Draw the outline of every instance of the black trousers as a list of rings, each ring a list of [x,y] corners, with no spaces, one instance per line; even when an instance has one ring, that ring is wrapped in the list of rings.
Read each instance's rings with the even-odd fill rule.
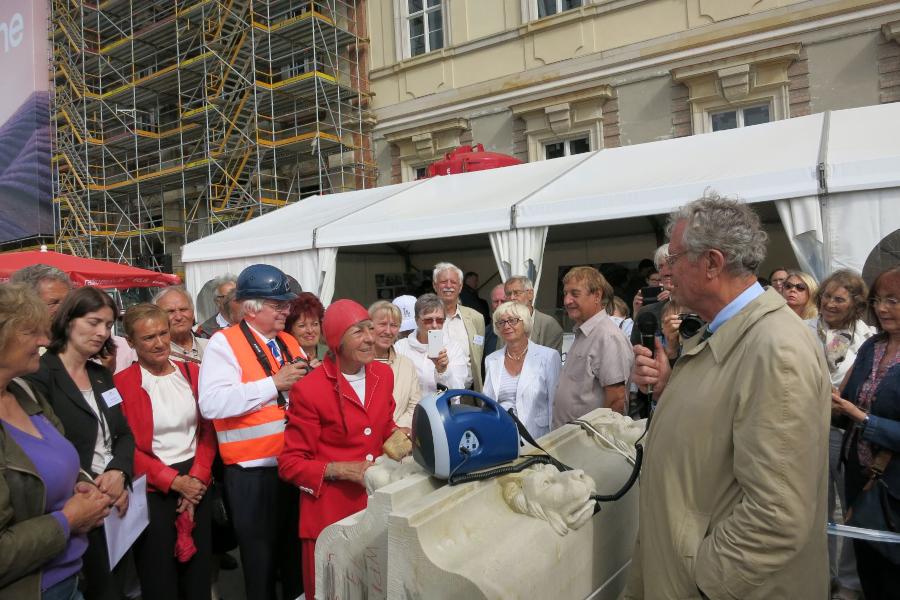
[[[879,543],[860,540],[853,540],[854,551],[856,555],[857,570],[864,595],[867,600],[900,600],[900,567],[893,564],[876,551],[875,546]],[[856,444],[854,442],[849,449],[845,465],[845,494],[848,507],[852,507],[854,501],[868,480],[859,462]]]
[[[114,570],[110,571],[109,560],[104,527],[101,526],[92,530],[88,533],[88,547],[82,558],[83,562],[82,571],[83,578],[82,587],[86,600],[120,600],[125,597],[124,593],[126,569],[126,563],[129,559],[129,554],[125,555],[116,566]]]
[[[186,563],[179,562],[174,553],[177,536],[175,522],[178,516],[177,509],[180,495],[173,491],[166,493],[149,491],[147,495],[149,525],[137,541],[134,548],[137,569],[143,600],[208,600],[210,596],[211,556],[211,521],[210,506],[206,495],[195,508],[194,516],[195,526],[192,537],[197,550],[196,554]],[[171,466],[181,474],[188,474],[193,460]]]
[[[247,599],[276,600],[276,580],[280,579],[283,599],[296,599],[303,591],[301,570],[298,520],[299,516],[299,490],[283,482],[278,478],[277,467],[244,468],[237,465],[225,465],[225,484],[230,501],[231,514],[240,551]]]

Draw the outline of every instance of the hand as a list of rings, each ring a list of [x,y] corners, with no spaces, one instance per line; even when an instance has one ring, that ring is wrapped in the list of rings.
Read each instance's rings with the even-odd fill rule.
[[[663,320],[663,332],[667,342],[666,353],[669,359],[677,358],[681,343],[679,330],[682,320],[679,313],[666,316]]]
[[[114,505],[118,512],[120,517],[124,517],[128,509],[129,503],[129,493],[126,488],[119,497],[115,500]]]
[[[181,497],[179,501],[176,511],[177,514],[187,511],[190,516],[191,520],[193,520],[195,507],[191,502],[186,499],[187,498]]]
[[[663,302],[670,299],[671,294],[670,290],[663,290],[663,291],[659,293],[657,297],[659,302]]]
[[[634,345],[635,362],[630,381],[637,384],[641,392],[648,392],[648,386],[653,386],[653,392],[656,398],[660,397],[671,374],[671,368],[667,357],[659,339],[655,339],[655,352],[652,356],[650,350],[640,345]]]
[[[836,390],[832,390],[831,400],[832,404],[832,411],[838,415],[845,415],[855,422],[859,423],[865,420],[867,414],[854,404],[846,399],[841,398],[839,392]]]
[[[428,357],[434,363],[436,372],[442,375],[446,370],[449,364],[449,358],[446,349],[442,349],[437,357]]]
[[[68,499],[62,508],[62,512],[68,521],[71,533],[79,534],[85,533],[101,524],[110,511],[110,503],[108,497],[92,484],[83,481],[76,484],[73,495]]]
[[[306,375],[309,369],[305,362],[300,362],[284,364],[278,372],[273,375],[273,381],[278,391],[289,391],[294,384],[301,378]]]
[[[316,358],[312,358],[310,359],[309,360],[309,368],[310,372],[311,370],[316,368],[322,364],[322,361]]]
[[[115,502],[121,495],[125,487],[125,475],[121,470],[115,469],[111,469],[96,477],[94,482],[101,492],[106,494],[110,498],[111,502]]]
[[[196,505],[200,502],[207,488],[200,480],[192,476],[186,475],[178,475],[173,481],[170,488],[179,493],[183,498],[188,500],[192,504]]]
[[[633,300],[632,307],[632,316],[636,318],[637,313],[643,305],[642,291],[639,290],[635,296]]]
[[[325,479],[350,481],[365,487],[364,472],[375,463],[371,461],[359,461],[357,462],[332,462],[327,464],[325,475]]]

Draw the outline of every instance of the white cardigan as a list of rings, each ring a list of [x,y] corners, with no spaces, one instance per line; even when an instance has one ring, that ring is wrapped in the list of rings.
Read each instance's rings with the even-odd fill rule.
[[[549,432],[552,419],[552,404],[561,368],[560,354],[554,349],[539,345],[529,340],[527,352],[517,385],[515,407],[517,416],[532,436],[536,439]],[[486,372],[483,393],[495,400],[499,390],[502,371],[504,367],[505,347],[490,354],[485,361]]]

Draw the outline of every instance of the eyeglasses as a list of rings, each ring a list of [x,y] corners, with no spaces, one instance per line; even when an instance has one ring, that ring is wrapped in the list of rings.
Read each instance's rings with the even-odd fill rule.
[[[832,302],[836,305],[843,305],[848,303],[850,301],[846,298],[841,296],[834,296],[825,292],[822,296],[822,303],[825,304]]]
[[[677,259],[686,253],[685,251],[675,253],[670,253],[665,257],[665,261],[668,266],[671,267],[676,263]]]
[[[887,297],[883,298],[879,297],[873,297],[870,301],[873,307],[881,305],[886,307],[891,310],[896,309],[900,303],[900,299],[893,297]]]
[[[515,327],[523,320],[518,318],[508,318],[510,319],[496,321],[496,325],[501,329],[507,326]]]
[[[420,321],[425,325],[430,325],[434,324],[439,325],[443,325],[446,319],[442,317],[433,317],[431,318],[421,318]]]
[[[785,282],[783,285],[783,289],[786,290],[796,289],[800,292],[804,292],[808,290],[808,287],[803,283],[797,283]]]
[[[271,309],[275,312],[279,313],[284,312],[289,312],[291,306],[289,302],[264,302],[263,304]]]
[[[507,298],[517,298],[526,294],[526,290],[522,289],[524,290],[510,290],[507,294]]]

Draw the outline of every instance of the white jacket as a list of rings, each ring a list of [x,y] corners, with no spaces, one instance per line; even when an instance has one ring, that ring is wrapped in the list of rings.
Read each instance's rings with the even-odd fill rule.
[[[515,408],[517,416],[532,436],[536,439],[549,432],[552,419],[552,403],[557,385],[561,368],[560,354],[554,349],[539,345],[529,341],[527,352],[517,385]],[[504,354],[507,348],[501,348],[488,356],[485,361],[485,379],[483,393],[491,398],[496,399],[500,385],[501,373],[504,368]]]
[[[434,364],[431,359],[427,357],[427,344],[420,343],[416,338],[416,332],[414,331],[407,337],[399,340],[393,345],[396,353],[411,360],[416,369],[422,393],[421,397],[424,398],[435,392],[437,384],[443,385],[450,389],[458,389],[465,388],[466,379],[470,377],[469,362],[462,348],[450,338],[448,334],[444,332],[444,344],[448,354],[449,364],[444,373],[437,373]]]

